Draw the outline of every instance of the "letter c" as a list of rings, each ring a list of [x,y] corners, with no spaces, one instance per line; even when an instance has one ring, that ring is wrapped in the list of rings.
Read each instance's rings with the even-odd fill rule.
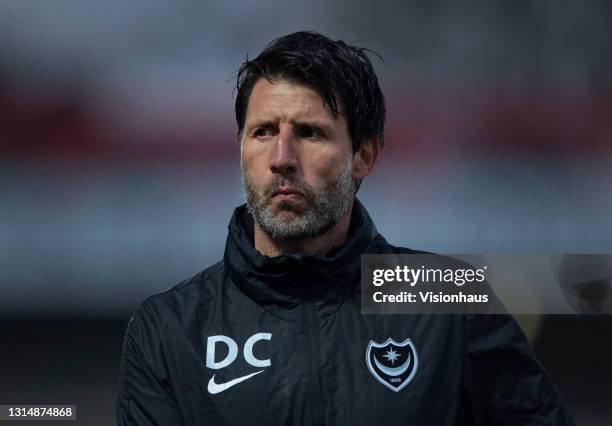
[[[271,333],[257,333],[250,337],[245,343],[243,353],[245,360],[251,365],[255,367],[267,367],[271,365],[270,359],[261,360],[256,358],[253,354],[253,347],[256,342],[260,340],[271,340]]]

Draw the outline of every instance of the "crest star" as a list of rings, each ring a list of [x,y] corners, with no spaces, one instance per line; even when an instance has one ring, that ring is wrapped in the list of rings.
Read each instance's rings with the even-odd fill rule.
[[[394,364],[397,359],[402,355],[400,354],[399,354],[392,348],[391,348],[382,356],[385,358],[393,364]]]

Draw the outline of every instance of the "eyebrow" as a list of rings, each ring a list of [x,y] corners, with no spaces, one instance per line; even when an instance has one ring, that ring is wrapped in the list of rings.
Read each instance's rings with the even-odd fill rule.
[[[319,129],[328,134],[333,134],[333,127],[325,122],[320,120],[297,119],[288,121],[294,126],[303,126],[314,127]],[[245,127],[248,131],[249,130],[260,127],[276,126],[277,122],[273,120],[263,119],[255,119],[252,123],[248,123]]]

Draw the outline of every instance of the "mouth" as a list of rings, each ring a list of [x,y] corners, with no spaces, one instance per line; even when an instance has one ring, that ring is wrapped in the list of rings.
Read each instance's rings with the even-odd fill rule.
[[[295,200],[301,197],[304,197],[302,193],[294,189],[290,188],[279,188],[272,193],[271,196],[273,199],[283,201]]]

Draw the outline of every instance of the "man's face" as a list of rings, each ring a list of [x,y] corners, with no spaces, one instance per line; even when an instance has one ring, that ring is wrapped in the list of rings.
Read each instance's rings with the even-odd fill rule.
[[[243,181],[249,210],[263,231],[275,239],[297,240],[315,237],[329,231],[347,213],[353,199],[354,189],[352,170],[352,150],[346,122],[341,113],[335,119],[325,107],[322,99],[317,92],[306,86],[284,80],[277,80],[272,83],[262,77],[254,86],[250,97],[241,140],[241,164]]]

